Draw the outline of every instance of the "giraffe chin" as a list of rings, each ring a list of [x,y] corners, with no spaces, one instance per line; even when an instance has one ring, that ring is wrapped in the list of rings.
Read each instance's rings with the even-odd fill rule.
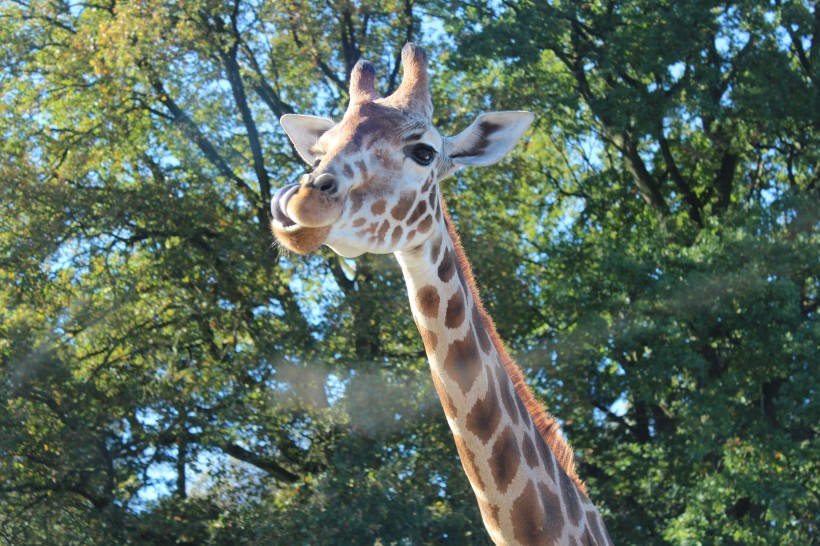
[[[330,248],[337,254],[345,258],[354,258],[359,256],[365,253],[365,251],[361,249],[351,246],[345,244],[337,241],[329,241],[324,242]]]
[[[326,241],[332,226],[327,226],[315,228],[305,227],[300,227],[288,229],[283,229],[279,227],[274,223],[272,226],[272,232],[277,241],[284,247],[289,250],[299,254],[305,254],[317,251]]]
[[[323,202],[320,198],[316,204],[315,193],[301,187],[298,183],[286,185],[276,192],[271,202],[271,230],[275,238],[281,246],[296,253],[305,254],[317,251],[327,239],[333,223],[327,221],[328,212],[331,217],[338,217],[341,211],[336,209],[340,208],[335,202]],[[305,194],[314,197],[313,202],[309,199],[305,199]]]

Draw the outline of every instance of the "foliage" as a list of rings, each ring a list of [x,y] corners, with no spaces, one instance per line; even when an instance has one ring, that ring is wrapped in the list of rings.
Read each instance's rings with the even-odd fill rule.
[[[487,540],[430,382],[400,274],[388,256],[342,261],[329,252],[307,258],[281,255],[267,229],[271,190],[305,172],[276,121],[289,111],[337,116],[345,110],[347,75],[360,55],[375,61],[383,94],[397,85],[400,48],[407,39],[421,40],[434,54],[436,122],[446,134],[462,129],[480,109],[531,109],[539,119],[527,142],[497,168],[459,173],[444,189],[489,310],[547,405],[563,421],[593,495],[617,544],[791,544],[817,541],[820,486],[817,476],[818,248],[818,13],[809,2],[622,1],[465,3],[376,0],[353,2],[155,0],[94,2],[0,0],[0,505],[0,542],[11,544],[487,544]]]
[[[479,202],[504,202],[515,209],[508,219],[485,221],[518,223],[505,228],[522,236],[509,263],[518,265],[516,280],[528,286],[530,304],[542,315],[518,338],[523,358],[580,453],[581,475],[588,478],[593,496],[608,514],[609,530],[618,544],[788,544],[816,541],[820,485],[816,477],[818,324],[818,158],[817,15],[810,3],[766,4],[755,2],[522,2],[505,2],[496,9],[465,7],[447,22],[450,35],[461,37],[452,67],[465,72],[487,67],[470,92],[505,105],[534,110],[540,123],[507,185],[488,188],[467,174],[463,186],[478,189],[465,210]]]

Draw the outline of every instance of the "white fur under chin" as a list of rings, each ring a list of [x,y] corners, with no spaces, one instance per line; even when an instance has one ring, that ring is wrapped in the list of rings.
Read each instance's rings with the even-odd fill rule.
[[[365,253],[365,251],[361,249],[346,245],[342,243],[332,243],[334,244],[325,243],[326,247],[327,246],[336,253],[345,258],[354,258],[359,256]]]

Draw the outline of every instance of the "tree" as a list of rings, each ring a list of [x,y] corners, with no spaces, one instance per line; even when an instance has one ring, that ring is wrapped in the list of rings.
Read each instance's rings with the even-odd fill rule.
[[[543,318],[520,337],[518,346],[581,455],[581,475],[589,478],[592,495],[604,505],[613,539],[619,544],[702,543],[743,544],[811,543],[816,539],[820,486],[816,478],[818,326],[818,96],[816,80],[820,19],[811,2],[636,2],[503,2],[496,7],[462,7],[448,23],[448,34],[458,37],[454,67],[464,73],[486,72],[472,84],[471,95],[536,112],[541,124],[508,186],[514,198],[467,178],[463,185],[478,194],[462,210],[490,201],[514,208],[512,233],[525,233],[518,246],[518,276]]]
[[[539,119],[528,144],[496,170],[460,173],[444,189],[488,308],[551,411],[561,418],[616,543],[812,543],[817,531],[817,308],[817,12],[808,2],[509,2],[482,4],[380,0],[355,2],[8,0],[0,3],[0,473],[0,541],[11,544],[357,544],[484,544],[488,543],[432,388],[399,273],[388,257],[338,261],[331,252],[307,259],[280,254],[268,231],[268,202],[273,189],[307,172],[276,123],[283,112],[337,116],[345,109],[348,73],[360,55],[375,62],[383,95],[395,88],[403,42],[420,39],[433,52],[435,120],[444,133],[456,133],[480,109],[532,109]]]
[[[346,104],[347,74],[364,51],[381,67],[385,91],[397,83],[400,46],[419,31],[420,16],[413,2],[363,2],[359,3],[150,1],[98,2],[35,1],[1,3],[2,79],[0,164],[2,183],[0,366],[3,370],[0,448],[0,537],[11,544],[213,543],[236,542],[335,543],[325,528],[333,524],[342,537],[413,537],[434,542],[463,535],[476,526],[465,484],[449,482],[458,460],[435,442],[423,455],[407,436],[442,437],[443,421],[427,417],[436,406],[423,375],[422,353],[408,317],[376,321],[376,310],[403,304],[395,269],[378,274],[371,258],[357,262],[355,270],[330,257],[304,260],[280,255],[268,230],[271,187],[296,178],[304,169],[275,122],[281,114],[298,110],[334,115]],[[374,387],[398,392],[398,385],[419,384],[418,390],[380,403],[386,418],[369,415],[373,408],[353,395]],[[361,506],[361,511],[339,526],[339,511]],[[386,516],[377,525],[368,506]]]

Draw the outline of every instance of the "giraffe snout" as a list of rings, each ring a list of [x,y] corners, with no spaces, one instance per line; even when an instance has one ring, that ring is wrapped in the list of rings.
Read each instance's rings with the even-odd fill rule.
[[[314,178],[312,175],[306,175],[307,179],[303,184],[304,186],[318,191],[323,194],[331,196],[336,194],[338,190],[338,182],[335,176],[330,173],[323,173]]]

